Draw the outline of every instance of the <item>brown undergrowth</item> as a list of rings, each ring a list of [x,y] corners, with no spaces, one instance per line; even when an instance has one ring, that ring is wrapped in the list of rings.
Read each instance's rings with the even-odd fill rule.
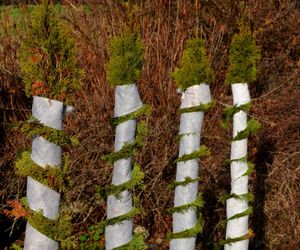
[[[145,173],[145,190],[138,193],[145,211],[135,219],[135,224],[144,226],[149,232],[148,242],[154,250],[168,248],[164,236],[172,229],[171,218],[164,213],[165,209],[172,206],[173,194],[166,188],[175,178],[175,163],[178,152],[179,115],[177,111],[180,103],[180,98],[170,74],[178,64],[186,39],[196,34],[207,40],[207,49],[216,77],[211,86],[216,106],[207,113],[202,134],[202,142],[211,149],[212,155],[201,161],[200,171],[201,175],[200,188],[204,195],[205,206],[203,212],[205,218],[204,231],[198,240],[199,249],[213,249],[213,245],[224,238],[224,229],[218,224],[225,216],[225,206],[220,200],[222,194],[230,192],[229,169],[222,163],[230,154],[231,129],[223,130],[220,125],[224,105],[232,103],[231,90],[224,82],[228,65],[227,54],[232,35],[237,31],[236,21],[242,16],[250,23],[262,52],[262,57],[258,66],[258,80],[251,85],[252,105],[252,115],[263,124],[259,134],[249,140],[249,159],[256,163],[256,172],[251,176],[250,188],[255,195],[254,213],[250,220],[255,236],[250,243],[250,249],[296,249],[300,242],[300,166],[300,121],[299,117],[300,107],[300,35],[299,31],[300,7],[297,1],[282,0],[248,1],[212,1],[188,0],[133,1],[127,2],[104,0],[88,0],[85,7],[70,1],[65,1],[65,11],[59,15],[70,27],[78,48],[78,59],[87,74],[81,91],[76,94],[75,113],[66,118],[65,129],[80,138],[81,146],[71,150],[70,174],[73,184],[64,198],[73,210],[74,234],[78,236],[86,231],[89,226],[105,218],[105,202],[95,198],[95,187],[110,184],[112,167],[101,160],[101,156],[113,150],[114,132],[110,124],[113,113],[114,95],[106,80],[106,64],[108,60],[108,38],[123,31],[124,23],[141,32],[146,51],[146,61],[141,79],[138,84],[143,102],[152,106],[153,112],[148,119],[149,131],[138,159]],[[31,143],[8,129],[8,124],[25,118],[30,112],[30,100],[25,99],[18,67],[17,53],[24,30],[17,31],[19,25],[14,25],[8,14],[3,13],[1,17],[1,27],[7,27],[7,33],[0,34],[1,134],[1,208],[8,201],[25,193],[25,180],[15,175],[13,165],[17,152]]]

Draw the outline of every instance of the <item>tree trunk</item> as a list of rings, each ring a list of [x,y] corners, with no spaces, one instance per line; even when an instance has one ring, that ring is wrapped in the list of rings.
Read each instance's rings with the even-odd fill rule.
[[[231,156],[230,158],[231,162],[230,166],[231,176],[231,194],[240,195],[248,194],[248,175],[243,175],[248,171],[247,156],[247,139],[232,141],[231,146]],[[249,215],[242,216],[234,219],[229,219],[234,216],[243,213],[249,209],[248,203],[247,199],[229,198],[226,203],[227,207],[227,218],[226,239],[233,239],[247,235],[248,231],[248,221]],[[237,83],[231,85],[233,96],[233,103],[237,107],[250,102],[250,96],[247,83]],[[233,116],[233,138],[241,131],[247,128],[247,113],[241,110]],[[247,239],[241,240],[225,245],[225,250],[244,250],[248,249],[249,241],[250,240]],[[246,160],[236,161],[236,159],[244,159]]]
[[[134,112],[143,106],[139,96],[138,90],[136,84],[129,84],[127,85],[117,85],[115,92],[115,102],[114,117],[119,117]],[[125,244],[132,240],[132,236],[133,226],[132,219],[128,220],[123,220],[122,222],[112,225],[108,225],[105,229],[106,249],[110,250]],[[127,190],[121,193],[121,197],[117,197],[113,195],[108,195],[107,206],[107,218],[109,219],[126,214],[132,210],[132,195],[131,191]],[[116,126],[115,145],[115,152],[119,151],[125,144],[133,141],[135,136],[137,123],[136,120],[129,120]],[[117,160],[114,164],[112,183],[114,185],[118,185],[127,182],[131,179],[132,163],[131,158]]]
[[[54,220],[58,218],[59,214],[59,210],[60,194],[30,177],[27,177],[27,198],[30,209],[37,212],[41,211],[46,218]],[[32,110],[32,115],[44,125],[58,130],[62,130],[65,107],[63,103],[58,101],[49,99],[47,98],[34,96]],[[61,163],[62,153],[61,147],[44,139],[44,138],[40,136],[33,137],[31,158],[35,163],[44,168],[47,166],[56,167],[60,167]],[[32,227],[28,221],[27,223],[25,237],[25,244],[24,249],[27,250],[53,250],[58,249],[58,242],[55,241],[42,234]]]
[[[176,207],[192,203],[197,199],[198,191],[198,167],[199,169],[198,158],[185,161],[180,161],[177,163],[176,182],[183,182],[187,177],[196,180],[186,185],[180,185],[176,186],[175,190],[174,207]],[[180,129],[179,134],[181,137],[180,142],[179,157],[192,153],[200,148],[200,134],[204,116],[204,112],[188,112],[186,113],[182,113],[180,123]],[[211,98],[209,85],[205,84],[201,84],[188,87],[182,96],[181,109],[198,106],[201,104],[207,104],[211,102]],[[173,212],[173,234],[179,233],[192,228],[196,225],[198,220],[197,215],[197,209],[193,208],[189,208],[181,213]],[[170,240],[170,250],[190,250],[195,249],[196,236],[192,237],[175,239]]]

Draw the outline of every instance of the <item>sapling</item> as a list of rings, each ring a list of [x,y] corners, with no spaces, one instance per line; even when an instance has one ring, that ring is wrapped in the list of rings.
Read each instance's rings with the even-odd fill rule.
[[[182,92],[181,104],[179,112],[181,113],[179,136],[180,136],[180,142],[179,157],[176,161],[177,165],[176,182],[171,185],[175,189],[174,208],[168,210],[173,213],[173,233],[168,236],[171,240],[170,245],[170,249],[175,250],[188,250],[195,249],[196,235],[202,231],[202,217],[200,211],[203,205],[201,193],[198,194],[198,182],[199,178],[198,171],[199,166],[198,162],[199,158],[209,153],[209,151],[204,145],[200,146],[201,130],[204,117],[204,112],[208,110],[212,104],[209,84],[213,79],[213,72],[205,52],[205,42],[197,38],[187,40],[180,67],[175,69],[173,76],[178,86]]]
[[[61,230],[68,224],[59,214],[60,193],[63,188],[62,149],[67,144],[77,144],[77,140],[67,136],[62,132],[65,113],[72,110],[71,106],[66,106],[64,102],[69,103],[74,92],[80,87],[79,81],[82,76],[82,72],[77,65],[74,43],[55,16],[53,7],[49,0],[43,0],[41,5],[37,6],[32,14],[27,36],[24,41],[21,50],[19,60],[26,93],[29,97],[33,95],[32,116],[28,121],[19,126],[22,131],[33,137],[31,152],[24,152],[16,163],[17,171],[21,174],[28,174],[27,181],[27,198],[26,205],[29,210],[29,215],[25,235],[24,249],[36,250],[45,249],[54,250],[59,248],[59,242],[67,245],[67,239],[63,239],[62,234],[70,236],[71,232],[67,233]],[[57,225],[60,221],[65,225]]]
[[[260,57],[259,50],[249,29],[245,25],[240,27],[240,33],[234,35],[229,52],[229,56],[230,66],[226,78],[226,82],[231,85],[233,96],[233,107],[225,110],[225,116],[228,118],[233,118],[233,140],[231,144],[230,168],[231,174],[231,193],[226,201],[227,217],[226,239],[223,243],[226,250],[244,250],[248,249],[249,242],[252,232],[248,227],[248,218],[252,211],[252,207],[248,206],[248,202],[252,200],[254,196],[248,190],[248,177],[253,168],[253,164],[247,161],[247,141],[249,134],[255,132],[260,126],[256,120],[252,119],[247,122],[247,113],[250,108],[250,96],[247,83],[253,82],[256,78],[256,60]]]
[[[112,185],[108,188],[107,209],[107,218],[105,230],[106,249],[112,249],[120,247],[129,247],[129,249],[140,249],[143,245],[137,237],[133,237],[133,226],[132,217],[138,212],[138,208],[133,206],[132,190],[136,184],[139,184],[143,176],[140,172],[139,168],[136,164],[132,172],[132,155],[137,152],[142,142],[142,136],[145,128],[137,126],[137,122],[136,118],[147,110],[141,101],[136,83],[137,83],[143,65],[144,57],[144,51],[139,34],[127,32],[124,35],[113,37],[110,42],[110,58],[108,66],[108,82],[115,87],[115,97],[114,118],[113,122],[116,127],[114,153],[103,158],[110,161],[114,164],[113,172]]]

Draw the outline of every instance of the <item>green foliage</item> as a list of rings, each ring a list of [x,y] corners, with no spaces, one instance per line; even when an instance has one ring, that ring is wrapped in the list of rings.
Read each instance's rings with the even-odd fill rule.
[[[200,104],[201,105],[185,108],[178,109],[180,114],[192,112],[207,112],[210,108],[214,106],[214,102],[208,102],[210,103]]]
[[[241,140],[245,139],[251,135],[249,134],[253,134],[255,133],[261,128],[261,124],[256,120],[255,119],[251,119],[247,124],[247,127],[243,130],[239,132],[238,133],[233,139],[233,141]]]
[[[113,250],[142,250],[147,249],[147,247],[144,241],[144,239],[143,235],[139,234],[134,234],[132,240],[130,242],[119,247],[114,248]]]
[[[202,232],[203,228],[203,220],[201,214],[199,214],[198,219],[198,220],[195,226],[189,229],[187,229],[183,231],[176,233],[171,233],[167,234],[167,240],[175,239],[186,238],[196,237],[197,235],[198,234]]]
[[[67,171],[68,162],[68,158],[64,156],[64,169],[56,166],[47,166],[44,168],[40,166],[33,161],[30,156],[30,151],[25,151],[21,153],[16,162],[16,172],[21,176],[30,176],[37,181],[51,188],[60,192],[62,191],[66,191],[66,186],[67,188],[68,183],[65,176],[65,172]]]
[[[29,206],[26,198],[23,198],[22,201],[23,206],[29,211],[27,218],[28,222],[37,230],[48,237],[58,242],[62,249],[76,249],[76,241],[75,236],[72,236],[71,211],[65,210],[61,212],[59,216],[56,220],[52,220],[43,216],[42,211],[37,212],[32,210]]]
[[[27,137],[40,136],[49,141],[62,147],[69,146],[69,145],[74,146],[78,146],[79,142],[77,138],[72,136],[69,136],[64,133],[64,131],[55,129],[47,126],[43,125],[39,120],[32,116],[27,121],[21,122],[19,122],[16,126],[15,124],[14,130],[17,131],[24,133]]]
[[[102,197],[106,198],[109,195],[114,195],[118,198],[121,198],[121,193],[126,190],[142,189],[143,185],[144,174],[141,170],[140,166],[136,163],[135,162],[131,175],[131,179],[128,181],[122,184],[118,185],[111,185],[103,189],[104,188],[98,188],[98,191]]]
[[[248,209],[240,213],[234,215],[226,220],[227,221],[232,220],[243,217],[249,215],[253,213],[253,209],[254,208],[250,207]]]
[[[189,39],[186,43],[185,49],[183,53],[183,56],[181,60],[178,68],[176,68],[172,75],[176,82],[178,87],[184,90],[189,87],[203,83],[210,83],[214,78],[213,70],[212,70],[208,59],[206,55],[205,48],[205,41],[197,38],[192,38],[194,39]]]
[[[118,160],[122,159],[126,159],[136,155],[142,146],[144,135],[148,132],[147,127],[145,122],[140,122],[137,126],[137,130],[135,138],[133,142],[129,143],[124,143],[124,144],[120,150],[107,155],[102,156],[101,159],[107,161],[111,163],[113,163]]]
[[[256,66],[256,62],[260,57],[260,51],[256,44],[255,40],[253,36],[250,31],[249,27],[243,25],[240,29],[240,33],[234,35],[229,52],[229,62],[230,64],[226,78],[226,83],[230,84],[239,83],[250,83],[256,80],[256,74],[257,70]]]
[[[19,57],[20,65],[26,92],[28,96],[33,95],[43,96],[49,98],[69,102],[71,97],[74,96],[74,91],[78,90],[80,86],[80,81],[84,72],[80,69],[76,60],[76,53],[74,43],[70,36],[70,32],[68,32],[61,22],[59,22],[55,16],[54,8],[50,0],[43,0],[41,5],[37,6],[31,13],[31,24],[28,28],[28,33],[22,45]]]
[[[197,159],[203,157],[208,156],[210,155],[210,151],[205,145],[201,145],[199,149],[189,154],[186,154],[180,157],[173,162],[176,163],[182,161],[184,162],[190,160]]]
[[[224,161],[224,165],[231,164],[233,162],[247,162],[247,155],[245,155],[245,156],[240,158],[234,159],[228,159]]]
[[[248,168],[247,171],[241,176],[246,176],[252,174],[254,172],[255,164],[249,161],[247,161]]]
[[[127,32],[123,35],[114,37],[110,40],[109,53],[110,51],[110,59],[108,65],[108,82],[112,85],[124,85],[129,84],[136,83],[138,79],[141,72],[144,60],[144,51],[140,35],[137,33],[133,33]]]
[[[227,194],[223,196],[220,200],[224,203],[227,199],[233,198],[246,201],[249,202],[253,202],[254,200],[254,195],[252,193],[248,192],[249,193],[241,194],[239,195],[234,193],[230,194]]]
[[[182,213],[187,212],[185,211],[191,208],[194,209],[194,210],[203,208],[204,203],[203,200],[202,193],[199,193],[197,198],[193,202],[179,206],[167,209],[166,212],[167,213]]]
[[[184,181],[176,181],[168,185],[168,189],[172,190],[176,188],[178,186],[185,186],[189,184],[200,180],[200,177],[193,179],[189,177],[185,177]]]
[[[251,107],[251,104],[249,103],[245,103],[247,104],[239,105],[240,106],[235,105],[232,107],[226,107],[224,110],[222,117],[222,127],[226,129],[228,124],[231,120],[233,118],[234,114],[238,113],[240,111],[249,112]]]
[[[220,245],[223,246],[226,244],[230,244],[236,242],[249,239],[253,237],[254,235],[253,231],[251,230],[249,230],[247,234],[237,237],[233,238],[227,238],[227,239],[220,242]]]
[[[141,212],[140,208],[136,207],[133,207],[128,213],[120,215],[121,216],[114,217],[106,220],[106,225],[110,225],[119,224],[123,222],[121,221],[128,220],[129,220],[133,218],[133,217]]]
[[[136,119],[142,115],[150,115],[151,113],[151,107],[148,105],[143,105],[141,108],[128,114],[121,116],[113,118],[113,126],[116,126],[127,121]]]

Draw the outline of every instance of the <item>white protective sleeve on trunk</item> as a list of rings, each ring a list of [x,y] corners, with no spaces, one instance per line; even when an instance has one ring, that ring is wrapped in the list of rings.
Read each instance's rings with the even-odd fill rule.
[[[115,102],[114,117],[122,116],[134,112],[143,106],[138,91],[136,84],[130,84],[128,85],[117,85],[115,92]],[[131,241],[132,237],[133,225],[132,220],[124,220],[123,222],[112,225],[108,225],[105,229],[106,249],[109,250],[125,244]],[[117,199],[114,195],[109,195],[107,202],[107,218],[110,219],[130,212],[132,208],[132,195],[130,191],[125,191],[121,193],[121,198]],[[115,145],[115,152],[120,150],[126,142],[127,143],[131,142],[134,140],[136,128],[136,120],[129,120],[116,126]],[[132,163],[130,158],[118,160],[114,163],[112,184],[119,185],[130,180],[131,179]]]
[[[199,149],[200,145],[200,134],[204,116],[204,112],[190,112],[181,114],[179,135],[183,135],[180,140],[179,157],[193,152]],[[195,85],[188,88],[186,90],[182,96],[180,108],[188,108],[211,102],[211,97],[209,85],[204,83],[199,85]],[[175,207],[190,203],[196,200],[198,192],[198,180],[185,186],[178,186],[175,188],[174,207]],[[197,222],[197,214],[195,210],[190,209],[183,213],[173,213],[173,233],[177,233],[194,227]],[[198,178],[198,167],[199,169],[198,158],[184,162],[182,161],[177,163],[176,180],[177,182],[184,181],[187,176],[193,179]],[[196,236],[191,238],[172,239],[170,243],[170,250],[191,250],[195,249]]]
[[[29,207],[35,211],[41,211],[45,217],[55,220],[59,215],[59,210],[60,194],[35,180],[29,176],[27,179],[27,198]],[[64,113],[66,108],[62,102],[42,97],[33,96],[32,115],[44,125],[55,129],[62,130]],[[41,167],[51,166],[60,168],[62,152],[60,147],[50,142],[39,136],[37,136],[33,139],[32,146],[31,159]],[[25,250],[53,250],[58,249],[58,242],[55,241],[42,234],[32,227],[29,222],[27,222],[24,247]]]
[[[230,163],[231,179],[231,194],[233,193],[239,195],[248,193],[248,175],[241,176],[246,172],[248,168],[247,162],[239,161],[234,161]],[[226,235],[226,239],[239,237],[248,234],[248,215],[235,219],[227,221]],[[232,84],[233,102],[234,105],[239,106],[245,104],[250,103],[250,96],[247,83],[238,83],[236,84]],[[233,198],[231,198],[226,201],[226,207],[227,219],[235,215],[243,212],[248,209],[248,202],[244,200]],[[242,140],[232,141],[231,146],[231,155],[230,159],[232,160],[241,158],[247,156],[247,138]],[[233,138],[241,131],[247,127],[247,115],[244,111],[240,111],[233,115]],[[225,245],[225,250],[248,250],[249,240],[243,240],[228,244]]]

